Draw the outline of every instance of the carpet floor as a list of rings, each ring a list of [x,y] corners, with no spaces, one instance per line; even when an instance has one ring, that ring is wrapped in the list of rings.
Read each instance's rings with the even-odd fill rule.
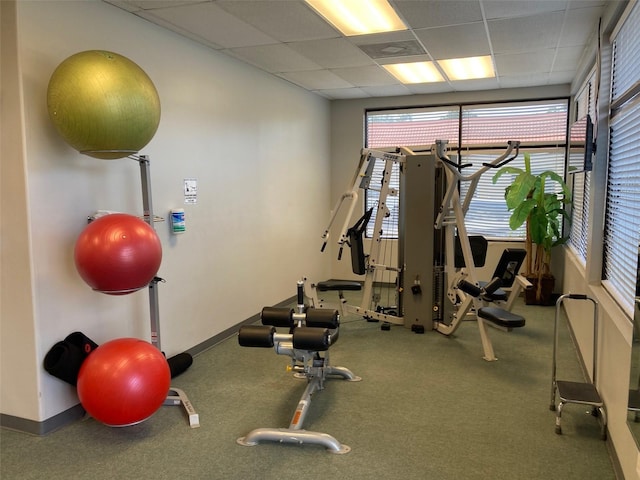
[[[142,424],[123,428],[109,428],[88,417],[40,438],[4,429],[0,433],[0,477],[7,480],[110,479],[323,479],[483,480],[546,479],[616,479],[606,443],[600,439],[600,424],[583,405],[567,405],[562,416],[563,435],[554,434],[554,415],[550,408],[554,307],[526,306],[518,302],[513,310],[527,318],[526,326],[508,333],[489,328],[498,362],[484,362],[479,334],[475,322],[465,322],[451,338],[430,330],[420,335],[397,325],[383,332],[379,325],[348,314],[343,317],[339,340],[330,350],[332,365],[345,367],[363,379],[359,383],[329,378],[325,389],[315,394],[303,428],[329,434],[352,449],[345,455],[331,454],[323,446],[264,443],[250,447],[237,444],[236,439],[259,427],[287,427],[306,383],[284,370],[291,360],[268,349],[239,347],[236,335],[197,355],[191,368],[173,380],[172,386],[184,390],[199,415],[201,428],[190,429],[184,409],[178,406],[164,406]],[[563,320],[557,378],[583,381],[582,370],[567,327]]]

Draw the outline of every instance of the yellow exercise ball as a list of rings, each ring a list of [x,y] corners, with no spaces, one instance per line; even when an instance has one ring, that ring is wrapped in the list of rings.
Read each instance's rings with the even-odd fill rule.
[[[160,119],[160,100],[156,89],[150,78],[136,63],[121,55],[109,51],[91,50],[74,54],[62,62],[53,73],[49,82],[47,94],[48,113],[57,130],[66,142],[81,153],[100,159],[119,159],[139,151],[152,139],[157,130]]]

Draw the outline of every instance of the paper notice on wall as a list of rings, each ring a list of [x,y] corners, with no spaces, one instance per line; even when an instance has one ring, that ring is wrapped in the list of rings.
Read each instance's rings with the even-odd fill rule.
[[[184,179],[184,204],[197,204],[197,180],[192,178]]]

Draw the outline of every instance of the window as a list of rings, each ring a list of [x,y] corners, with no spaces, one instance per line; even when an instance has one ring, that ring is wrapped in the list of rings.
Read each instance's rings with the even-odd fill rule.
[[[591,172],[581,172],[570,175],[573,187],[572,198],[571,226],[569,244],[584,264],[586,262],[587,254],[589,219],[589,194],[591,178]],[[575,115],[574,120],[580,119],[588,113],[594,121],[596,118],[595,112],[596,108],[595,101],[596,92],[594,91],[595,75],[595,69],[585,82],[575,98]]]
[[[368,111],[366,115],[366,147],[373,148],[404,146],[411,147],[428,147],[438,139],[449,140],[449,148],[460,158],[462,163],[471,163],[477,167],[503,153],[509,140],[519,140],[522,145],[519,156],[511,165],[524,168],[522,152],[526,151],[531,154],[533,170],[539,172],[549,169],[564,175],[568,101],[564,99],[550,100],[493,104],[455,105],[451,106],[377,111]],[[503,176],[497,184],[493,184],[491,172],[487,172],[480,180],[466,217],[468,234],[483,234],[488,237],[524,237],[524,230],[510,231],[508,224],[509,213],[504,202],[504,189],[509,183],[508,175]],[[397,198],[387,200],[390,213],[383,226],[383,238],[397,238]],[[378,199],[376,192],[366,192],[366,209],[375,206]],[[370,184],[374,185],[381,180],[383,165],[377,166]],[[399,170],[392,175],[391,182],[394,189],[399,187]],[[368,237],[372,235],[373,218],[367,232]],[[461,186],[461,195],[466,193],[464,182]],[[469,167],[465,174],[471,174],[474,167]]]
[[[640,130],[640,65],[636,60],[636,53],[640,47],[640,6],[636,3],[618,32],[613,42],[612,80],[609,155],[604,236],[603,283],[625,307],[632,309],[635,294],[636,276],[637,249],[640,242],[640,163],[637,156],[640,151],[640,138],[637,134]]]

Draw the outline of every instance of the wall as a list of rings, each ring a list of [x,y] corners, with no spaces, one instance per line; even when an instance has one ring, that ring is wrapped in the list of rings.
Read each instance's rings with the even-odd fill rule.
[[[84,156],[71,149],[57,134],[47,114],[46,97],[48,81],[55,68],[67,57],[82,50],[100,49],[118,52],[139,64],[153,80],[161,99],[162,117],[156,136],[140,153],[150,156],[154,213],[165,218],[171,208],[185,207],[187,233],[172,237],[167,221],[155,225],[163,246],[163,261],[158,275],[167,281],[158,285],[162,347],[168,357],[194,347],[259,312],[263,306],[277,303],[295,294],[295,282],[304,275],[326,278],[330,269],[314,245],[329,206],[329,102],[324,99],[101,2],[17,2],[18,57],[5,58],[3,49],[3,89],[5,66],[13,73],[12,77],[24,92],[24,101],[2,106],[18,124],[24,121],[25,154],[22,159],[19,137],[11,142],[12,177],[5,181],[19,186],[2,194],[3,206],[16,194],[17,216],[27,224],[6,236],[31,248],[7,266],[3,249],[3,285],[7,268],[26,273],[21,285],[29,288],[28,272],[33,271],[33,316],[27,304],[21,309],[2,309],[2,365],[11,365],[15,372],[2,378],[2,414],[41,422],[77,404],[75,389],[42,371],[42,360],[52,344],[78,329],[99,343],[127,335],[150,339],[148,295],[146,289],[126,296],[109,296],[92,291],[78,276],[73,261],[73,246],[89,215],[100,209],[142,214],[141,186],[138,163],[127,159],[104,161]],[[197,178],[199,191],[196,205],[184,205],[183,182],[185,178]],[[26,172],[26,194],[19,189],[22,171]],[[21,385],[18,378],[34,379],[35,385]],[[6,158],[3,151],[3,188]],[[15,71],[19,60],[22,72]]]

